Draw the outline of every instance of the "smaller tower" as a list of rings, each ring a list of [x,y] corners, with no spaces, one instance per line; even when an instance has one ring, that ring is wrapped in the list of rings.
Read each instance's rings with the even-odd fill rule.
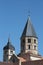
[[[8,62],[12,56],[15,52],[15,49],[11,43],[9,37],[8,40],[7,44],[3,49],[3,61]]]

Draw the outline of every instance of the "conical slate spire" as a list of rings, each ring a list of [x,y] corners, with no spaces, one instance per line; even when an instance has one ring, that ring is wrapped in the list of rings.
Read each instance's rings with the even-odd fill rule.
[[[21,38],[26,36],[37,37],[36,33],[32,24],[30,20],[30,17],[28,17],[25,27],[22,34]]]
[[[8,38],[8,40],[7,45],[3,48],[4,50],[8,49],[15,50],[15,48],[11,43],[10,38]]]

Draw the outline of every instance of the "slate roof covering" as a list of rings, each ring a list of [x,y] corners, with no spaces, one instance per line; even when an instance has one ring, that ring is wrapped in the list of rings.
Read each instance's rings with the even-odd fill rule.
[[[9,61],[15,63],[13,62],[18,62],[19,60],[19,59],[16,54],[13,54]]]
[[[9,38],[7,44],[3,49],[4,50],[8,49],[15,50],[14,46],[11,44],[10,39]]]
[[[32,24],[30,20],[30,17],[28,17],[25,27],[22,34],[21,38],[27,36],[37,37],[36,33]]]

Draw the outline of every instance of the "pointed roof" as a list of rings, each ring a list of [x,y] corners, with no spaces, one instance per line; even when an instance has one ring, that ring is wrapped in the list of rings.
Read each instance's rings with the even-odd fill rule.
[[[19,62],[19,59],[16,54],[13,54],[9,61],[14,63],[15,62]]]
[[[4,50],[8,49],[15,50],[14,46],[11,44],[10,39],[9,37],[8,40],[7,45],[3,48]]]
[[[29,36],[33,37],[37,37],[36,33],[33,26],[31,22],[30,17],[28,17],[26,24],[21,37]]]

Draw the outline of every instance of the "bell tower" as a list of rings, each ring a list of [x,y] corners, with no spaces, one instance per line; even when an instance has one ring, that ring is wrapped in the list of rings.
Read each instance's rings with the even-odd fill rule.
[[[9,62],[10,59],[15,52],[15,49],[11,43],[9,38],[8,37],[8,41],[6,46],[4,46],[3,51],[3,61],[5,62]]]
[[[33,54],[38,54],[38,39],[35,31],[30,19],[30,17],[28,17],[26,24],[21,37],[21,53],[25,53],[29,52],[30,53],[31,52]]]

